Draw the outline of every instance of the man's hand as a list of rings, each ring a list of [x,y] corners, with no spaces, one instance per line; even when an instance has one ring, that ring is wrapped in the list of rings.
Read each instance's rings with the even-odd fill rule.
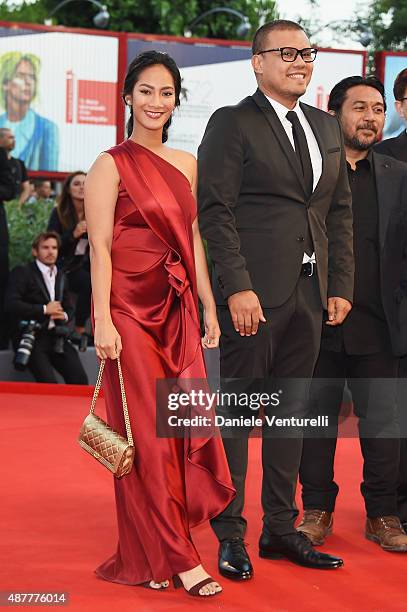
[[[64,318],[65,314],[61,304],[60,301],[51,301],[46,305],[45,314],[50,316],[51,318],[52,319],[57,318],[59,319]],[[59,315],[63,315],[62,317]]]
[[[237,332],[242,336],[248,336],[256,334],[258,330],[259,321],[266,322],[260,303],[256,294],[251,290],[246,290],[231,295],[228,299],[228,304],[234,327]]]
[[[50,318],[55,321],[56,320],[60,320],[67,321],[68,319],[68,317],[64,310],[59,312],[51,316]]]
[[[328,319],[326,322],[327,325],[332,326],[336,326],[342,324],[352,307],[352,304],[347,300],[343,298],[337,297],[329,297],[328,300],[328,304],[327,308],[328,312]]]

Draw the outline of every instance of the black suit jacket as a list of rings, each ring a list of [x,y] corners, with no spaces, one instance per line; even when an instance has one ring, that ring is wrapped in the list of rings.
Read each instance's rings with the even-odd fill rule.
[[[401,356],[407,354],[407,165],[388,156],[373,152],[373,157],[378,198],[381,290],[383,306],[389,329],[394,355]]]
[[[323,165],[321,178],[311,197],[307,197],[301,168],[289,139],[274,110],[261,91],[235,105],[217,110],[210,119],[199,149],[199,221],[202,234],[207,241],[209,253],[214,265],[214,293],[217,304],[225,304],[228,295],[251,288],[258,294],[262,307],[277,307],[284,303],[292,293],[299,279],[304,250],[304,238],[310,229],[316,254],[319,284],[322,303],[326,308],[327,296],[339,296],[352,301],[354,268],[351,200],[341,131],[336,118],[311,106],[300,104],[313,130],[321,152]]]
[[[43,313],[43,305],[48,303],[51,299],[40,271],[35,261],[25,266],[17,266],[10,273],[5,302],[5,309],[8,314],[12,328],[11,335],[14,336],[18,334],[18,322],[22,320],[35,320],[43,324],[46,330],[49,317]],[[55,292],[55,299],[61,301],[64,310],[68,316],[69,321],[72,317],[74,311],[69,297],[66,276],[63,272],[58,271],[56,279]],[[61,285],[62,279],[64,279],[62,301],[61,298]]]
[[[13,199],[15,192],[15,187],[10,170],[9,162],[6,150],[0,146],[0,202],[1,202]]]
[[[15,188],[10,171],[6,149],[0,147],[0,269],[0,285],[2,280],[6,282],[8,270],[8,239],[9,241],[6,213],[3,202],[14,198],[15,192]]]
[[[407,162],[407,133],[405,129],[399,136],[392,138],[384,140],[377,144],[374,149],[378,153],[388,155],[400,161]]]

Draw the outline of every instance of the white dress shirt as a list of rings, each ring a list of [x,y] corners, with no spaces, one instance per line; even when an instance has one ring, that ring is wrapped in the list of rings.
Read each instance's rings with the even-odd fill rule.
[[[313,173],[313,189],[314,191],[320,179],[322,172],[322,158],[318,143],[310,125],[301,108],[298,101],[293,109],[289,109],[277,101],[267,96],[266,97],[275,111],[295,151],[295,147],[292,126],[291,122],[287,119],[286,115],[290,110],[294,111],[297,115],[301,125],[303,127],[307,142],[309,151]],[[315,252],[311,257],[304,253],[303,260],[303,264],[311,261],[315,263]]]
[[[58,270],[56,265],[52,266],[48,266],[36,259],[36,263],[41,273],[50,296],[50,301],[55,301],[55,286],[56,278]],[[51,318],[48,325],[48,329],[55,327],[55,323]],[[44,310],[44,314],[46,314],[46,305],[44,304],[43,308]],[[65,312],[65,320],[69,319]]]

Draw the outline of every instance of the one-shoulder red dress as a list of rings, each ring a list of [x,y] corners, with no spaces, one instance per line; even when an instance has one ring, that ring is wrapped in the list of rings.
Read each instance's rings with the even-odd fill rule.
[[[187,177],[170,163],[133,141],[128,140],[108,151],[115,161],[120,177],[120,187],[115,212],[112,248],[112,279],[110,305],[112,319],[122,339],[121,361],[135,448],[135,461],[131,473],[114,482],[119,535],[117,552],[95,570],[97,575],[106,580],[127,584],[138,584],[152,580],[162,581],[177,573],[191,569],[201,562],[190,536],[190,528],[220,513],[235,496],[221,438],[217,436],[180,438],[156,437],[156,379],[205,378],[206,373],[201,345],[193,248],[192,223],[196,215],[196,205]],[[125,435],[125,429],[116,363],[107,359],[104,387],[108,421],[114,429]]]

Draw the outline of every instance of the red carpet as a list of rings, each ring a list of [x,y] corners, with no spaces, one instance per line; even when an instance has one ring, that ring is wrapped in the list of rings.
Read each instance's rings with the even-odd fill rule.
[[[79,427],[89,407],[88,389],[45,385],[0,383],[0,398],[2,427],[0,465],[3,498],[1,506],[1,591],[14,590],[21,592],[70,592],[69,610],[98,612],[111,611],[117,612],[189,610],[194,606],[229,612],[244,610],[287,612],[293,610],[327,612],[359,610],[377,612],[407,609],[406,585],[407,555],[387,553],[365,539],[363,534],[364,520],[363,504],[359,491],[361,460],[357,441],[346,439],[340,440],[337,457],[338,481],[342,488],[336,514],[335,532],[322,549],[342,556],[346,562],[343,569],[325,572],[298,567],[286,561],[260,560],[257,555],[257,540],[261,529],[259,440],[252,440],[248,484],[246,513],[249,520],[247,539],[256,574],[251,582],[243,584],[223,580],[224,593],[212,600],[195,601],[183,591],[154,592],[138,587],[127,587],[102,581],[93,574],[93,569],[115,550],[116,530],[111,475],[80,449],[76,442]],[[216,542],[209,526],[194,529],[194,537],[206,568],[216,576]],[[97,412],[102,413],[103,400]]]

